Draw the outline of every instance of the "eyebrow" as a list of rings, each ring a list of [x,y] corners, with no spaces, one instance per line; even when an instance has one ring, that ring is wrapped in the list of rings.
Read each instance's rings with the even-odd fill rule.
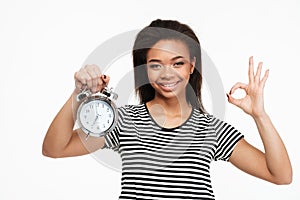
[[[147,62],[163,62],[161,60],[157,59],[151,59]],[[180,58],[185,58],[182,56],[176,56],[171,59],[172,61]]]

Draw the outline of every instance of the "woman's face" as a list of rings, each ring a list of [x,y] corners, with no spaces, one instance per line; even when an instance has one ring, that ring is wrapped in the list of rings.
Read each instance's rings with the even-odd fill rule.
[[[148,51],[147,58],[147,68],[148,78],[152,86],[155,90],[156,97],[171,98],[185,98],[186,92],[186,87],[188,83],[190,76],[194,69],[195,61],[196,63],[195,57],[191,62],[190,58],[190,54],[189,50],[186,45],[182,41],[178,40],[160,40]]]

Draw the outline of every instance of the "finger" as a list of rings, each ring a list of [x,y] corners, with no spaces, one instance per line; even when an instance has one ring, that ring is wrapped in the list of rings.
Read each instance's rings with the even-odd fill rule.
[[[248,86],[247,84],[238,82],[238,83],[235,84],[231,89],[229,93],[229,95],[232,95],[237,89],[241,89],[246,90]]]
[[[77,72],[76,72],[74,76],[75,82],[79,82],[83,85],[86,84],[86,80],[83,71],[82,73],[82,69],[81,69]]]
[[[94,65],[90,65],[92,66],[86,69],[86,70],[91,80],[90,79],[91,85],[87,84],[90,86],[89,87],[94,94],[97,90],[97,89],[99,78],[97,74],[94,69],[96,68],[94,67],[98,67]]]
[[[77,89],[79,90],[82,89],[83,85],[81,82],[76,80],[75,83],[76,90]]]
[[[99,78],[101,82],[102,83],[98,85],[97,89],[98,91],[102,91],[108,84],[109,80],[109,77],[105,75],[101,75],[101,77]]]
[[[267,70],[266,71],[261,81],[261,86],[264,87],[265,85],[265,83],[269,75],[269,69]]]
[[[258,81],[259,83],[260,79],[262,68],[263,63],[261,61],[258,65],[256,73],[255,78],[254,78],[257,83]]]
[[[80,92],[83,85],[82,84],[78,79],[78,73],[77,71],[74,75],[75,83],[75,90],[78,94]]]
[[[79,72],[81,77],[82,81],[81,81],[83,85],[87,85],[87,89],[91,89],[93,85],[92,82],[92,78],[88,72],[88,70],[90,67],[91,66],[87,65],[85,67],[80,70],[80,72]]]
[[[253,61],[253,57],[252,55],[249,59],[249,67],[248,71],[249,81],[250,83],[253,82],[254,76],[254,72]]]
[[[104,84],[107,85],[108,85],[109,81],[110,81],[110,77],[106,75],[101,75],[101,78]]]
[[[97,65],[93,65],[93,69],[94,71],[97,75],[99,78],[102,74],[100,69]]]
[[[96,65],[93,65],[93,70],[94,74],[93,81],[93,87],[92,92],[94,92],[95,93],[100,91],[102,89],[98,86],[101,86],[103,83],[101,79],[101,74],[102,76],[100,68]]]
[[[94,69],[93,67],[94,72],[97,76],[97,86],[98,88],[100,84],[100,87],[103,83],[103,82],[101,78],[102,74],[100,68],[96,65],[94,65]]]
[[[236,106],[240,107],[242,100],[240,99],[236,99],[229,94],[227,94],[228,102]]]

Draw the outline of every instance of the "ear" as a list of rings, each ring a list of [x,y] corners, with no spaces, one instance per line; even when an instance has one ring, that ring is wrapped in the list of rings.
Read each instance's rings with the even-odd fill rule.
[[[190,62],[191,65],[190,74],[192,74],[195,68],[196,61],[196,57],[194,56],[191,60],[191,64]]]

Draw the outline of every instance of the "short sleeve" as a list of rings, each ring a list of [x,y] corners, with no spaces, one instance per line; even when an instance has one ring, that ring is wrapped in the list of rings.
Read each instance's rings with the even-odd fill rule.
[[[121,133],[124,121],[125,107],[121,107],[117,109],[118,113],[118,120],[115,128],[110,132],[104,136],[105,141],[105,145],[103,148],[111,149],[115,151],[117,151],[119,150],[120,140],[120,133]]]
[[[212,124],[215,130],[216,136],[216,140],[217,144],[215,153],[214,158],[215,161],[219,160],[228,161],[234,149],[234,148],[238,141],[244,137],[236,128],[229,124],[221,120],[214,117],[213,116],[212,123]]]

